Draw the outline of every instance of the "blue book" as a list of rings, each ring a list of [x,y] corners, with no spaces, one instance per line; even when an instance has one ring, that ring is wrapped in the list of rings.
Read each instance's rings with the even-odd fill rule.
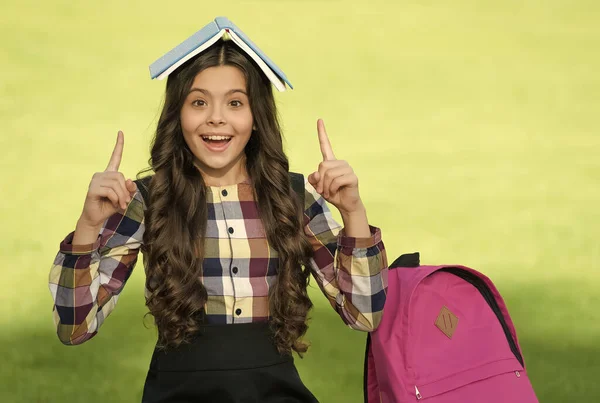
[[[279,91],[286,91],[285,83],[293,90],[293,87],[282,70],[243,33],[235,24],[225,17],[218,17],[170,51],[157,60],[149,66],[151,78],[162,80],[184,63],[204,50],[208,48],[222,38],[227,40],[231,40],[254,60],[265,74]]]

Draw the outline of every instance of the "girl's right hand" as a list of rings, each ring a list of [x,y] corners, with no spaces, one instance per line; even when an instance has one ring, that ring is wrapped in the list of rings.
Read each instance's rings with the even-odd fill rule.
[[[125,180],[124,175],[118,171],[121,161],[123,151],[124,141],[123,133],[119,130],[116,144],[105,172],[96,172],[93,176],[89,186],[79,223],[91,227],[97,227],[102,225],[106,219],[121,209],[125,210],[137,190],[136,184],[130,179]]]

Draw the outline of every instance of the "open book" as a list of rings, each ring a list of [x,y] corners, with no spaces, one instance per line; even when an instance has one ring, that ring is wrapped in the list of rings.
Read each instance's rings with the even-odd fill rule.
[[[279,91],[286,91],[286,83],[292,90],[293,87],[281,69],[265,54],[234,24],[227,17],[218,17],[173,49],[164,55],[149,66],[151,78],[162,80],[184,63],[204,50],[208,48],[221,38],[230,39],[254,60],[268,78]]]

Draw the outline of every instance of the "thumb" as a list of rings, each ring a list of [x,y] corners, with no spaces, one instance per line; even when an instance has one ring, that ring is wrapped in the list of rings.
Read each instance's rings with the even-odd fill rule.
[[[134,193],[136,190],[137,192],[137,187],[135,183],[131,180],[129,178],[126,182],[126,185],[129,192]]]
[[[316,188],[317,185],[320,179],[320,173],[317,171],[308,176],[308,180],[311,185]]]

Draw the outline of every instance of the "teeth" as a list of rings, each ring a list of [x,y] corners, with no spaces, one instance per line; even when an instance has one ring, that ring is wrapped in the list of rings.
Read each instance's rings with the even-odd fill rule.
[[[205,139],[216,140],[214,141],[223,140],[227,140],[231,138],[231,136],[224,136],[213,135],[209,136],[201,136]]]

